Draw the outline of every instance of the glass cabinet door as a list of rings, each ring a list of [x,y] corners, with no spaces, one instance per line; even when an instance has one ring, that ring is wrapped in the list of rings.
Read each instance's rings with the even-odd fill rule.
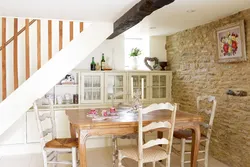
[[[149,98],[149,75],[148,75],[144,73],[130,73],[129,76],[129,84],[130,92],[129,90],[130,98],[129,97],[130,101],[132,99],[131,94],[131,80],[133,77],[133,93],[134,95],[137,91],[142,92],[142,77],[144,80],[144,92],[143,90],[144,96],[144,100],[148,100]]]
[[[166,98],[166,76],[164,75],[153,75],[152,78],[152,98]]]
[[[127,96],[126,83],[126,73],[106,73],[105,76],[106,83],[105,90],[105,101],[107,102],[111,102],[112,100],[112,94],[114,97],[114,102],[124,102]]]
[[[103,78],[102,74],[82,74],[81,81],[81,87],[82,85],[81,94],[81,103],[85,103],[94,102],[92,103],[98,102],[102,102],[103,89],[103,85],[102,84]]]
[[[171,75],[165,74],[164,74],[151,74],[151,98],[154,99],[159,99],[157,100],[161,99],[164,100],[166,99],[171,100],[168,98],[171,98],[169,94],[170,93],[168,89],[171,83],[168,83],[172,80],[170,79]]]

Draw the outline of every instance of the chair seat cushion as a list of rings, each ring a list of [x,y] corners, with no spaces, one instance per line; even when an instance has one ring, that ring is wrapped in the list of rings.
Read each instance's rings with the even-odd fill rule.
[[[192,131],[190,130],[178,130],[174,131],[174,137],[180,139],[184,138],[184,139],[188,140],[192,140]],[[202,134],[201,135],[201,140],[205,140],[206,138],[206,136]]]
[[[63,138],[57,139],[57,138],[50,141],[45,144],[45,148],[67,148],[78,147],[78,139],[76,138]]]
[[[155,147],[148,148],[143,150],[143,162],[145,163],[149,162],[153,162],[168,158],[168,156],[169,156],[164,148],[159,146],[153,146]],[[128,158],[132,159],[136,161],[138,161],[138,147],[136,146],[133,147],[125,148],[120,150],[120,154],[121,152],[122,156],[124,156]]]

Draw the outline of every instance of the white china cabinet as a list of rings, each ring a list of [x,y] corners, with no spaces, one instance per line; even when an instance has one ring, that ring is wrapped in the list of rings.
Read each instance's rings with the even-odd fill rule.
[[[110,105],[112,102],[112,95],[114,95],[114,103],[127,102],[131,102],[131,82],[133,77],[133,93],[134,95],[138,89],[141,93],[142,83],[142,79],[144,79],[144,97],[143,102],[146,103],[162,102],[171,101],[172,71],[81,71],[79,70],[69,73],[74,75],[75,81],[73,84],[68,84],[56,85],[48,94],[54,97],[55,105],[69,106],[72,105],[82,105],[86,106],[91,103],[94,106],[101,106],[99,107]],[[77,95],[77,103],[74,103],[73,95]],[[62,97],[63,99],[62,103],[58,103],[58,97]],[[65,95],[70,96],[70,101],[65,100]]]
[[[112,96],[115,103],[118,102],[122,102],[126,101],[127,97],[128,97],[127,86],[127,82],[126,72],[106,72],[105,75],[105,102],[107,103],[111,103],[112,101]]]
[[[163,102],[167,100],[171,100],[171,91],[172,75],[171,75],[168,73],[150,73],[150,99],[154,101],[161,101]]]
[[[150,98],[149,93],[149,89],[148,89],[150,85],[149,86],[150,82],[149,81],[150,77],[149,79],[150,73],[148,72],[133,72],[129,73],[129,80],[128,78],[130,96],[129,97],[129,101],[133,100],[132,99],[131,92],[131,81],[133,77],[133,94],[135,94],[138,89],[141,93],[142,91],[142,77],[144,80],[144,97],[143,101],[147,101],[151,100],[148,98]]]
[[[81,84],[80,95],[81,103],[103,103],[104,85],[104,73],[99,72],[101,73],[89,72],[90,73],[81,72]]]

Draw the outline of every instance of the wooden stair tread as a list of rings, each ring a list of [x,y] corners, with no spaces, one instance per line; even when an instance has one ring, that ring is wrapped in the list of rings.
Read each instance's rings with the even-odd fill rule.
[[[174,137],[180,139],[184,138],[184,139],[188,140],[192,140],[192,131],[190,130],[175,130],[174,133]],[[204,135],[202,134],[201,134],[201,140],[204,140],[208,138]]]
[[[76,147],[77,149],[78,145],[78,139],[76,138],[61,138],[59,139],[54,139],[50,141],[45,144],[45,148],[69,148]]]

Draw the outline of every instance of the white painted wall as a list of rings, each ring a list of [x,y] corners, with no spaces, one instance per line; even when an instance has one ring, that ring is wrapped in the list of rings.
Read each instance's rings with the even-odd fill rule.
[[[129,69],[129,64],[131,64],[129,57],[126,53],[125,48],[125,39],[124,35],[121,35],[111,40],[107,40],[105,41],[97,48],[83,61],[75,68],[78,69],[82,69],[89,70],[90,68],[90,64],[92,60],[92,57],[94,57],[96,63],[98,62],[100,65],[101,57],[102,53],[104,53],[106,62],[112,69],[119,70],[124,70],[126,65],[127,65]],[[141,37],[143,40],[143,56],[146,57],[150,56],[151,57],[156,57],[161,61],[166,61],[166,49],[165,51],[166,37],[164,36],[157,36],[145,37]],[[149,69],[144,65],[144,58],[139,59],[140,63],[138,69],[141,70],[145,70]]]
[[[160,60],[158,61],[167,61],[165,46],[166,42],[166,36],[151,36],[150,39],[150,57],[156,57]]]
[[[2,90],[2,68],[0,68],[0,90]],[[2,51],[0,51],[0,58],[1,56],[0,60],[0,64],[2,64]],[[0,33],[0,44],[2,44],[2,33]],[[0,91],[0,101],[2,101],[2,91]],[[0,19],[0,25],[2,25],[2,19]]]
[[[36,72],[15,91],[7,97],[4,101],[0,103],[0,107],[1,115],[0,120],[1,124],[0,129],[0,134],[2,134],[17,120],[31,107],[33,102],[37,99],[41,97],[47,92],[59,81],[78,64],[83,60],[96,48],[112,33],[113,29],[113,23],[94,23],[84,31],[72,41],[63,49],[59,52],[39,70]]]
[[[97,48],[83,61],[75,68],[78,69],[90,69],[90,64],[92,60],[92,57],[94,57],[96,64],[98,61],[99,65],[100,63],[102,55],[103,52],[105,56],[105,60],[112,69],[119,70],[124,70],[125,63],[124,52],[124,36],[122,35],[119,36],[111,40],[106,40]]]

